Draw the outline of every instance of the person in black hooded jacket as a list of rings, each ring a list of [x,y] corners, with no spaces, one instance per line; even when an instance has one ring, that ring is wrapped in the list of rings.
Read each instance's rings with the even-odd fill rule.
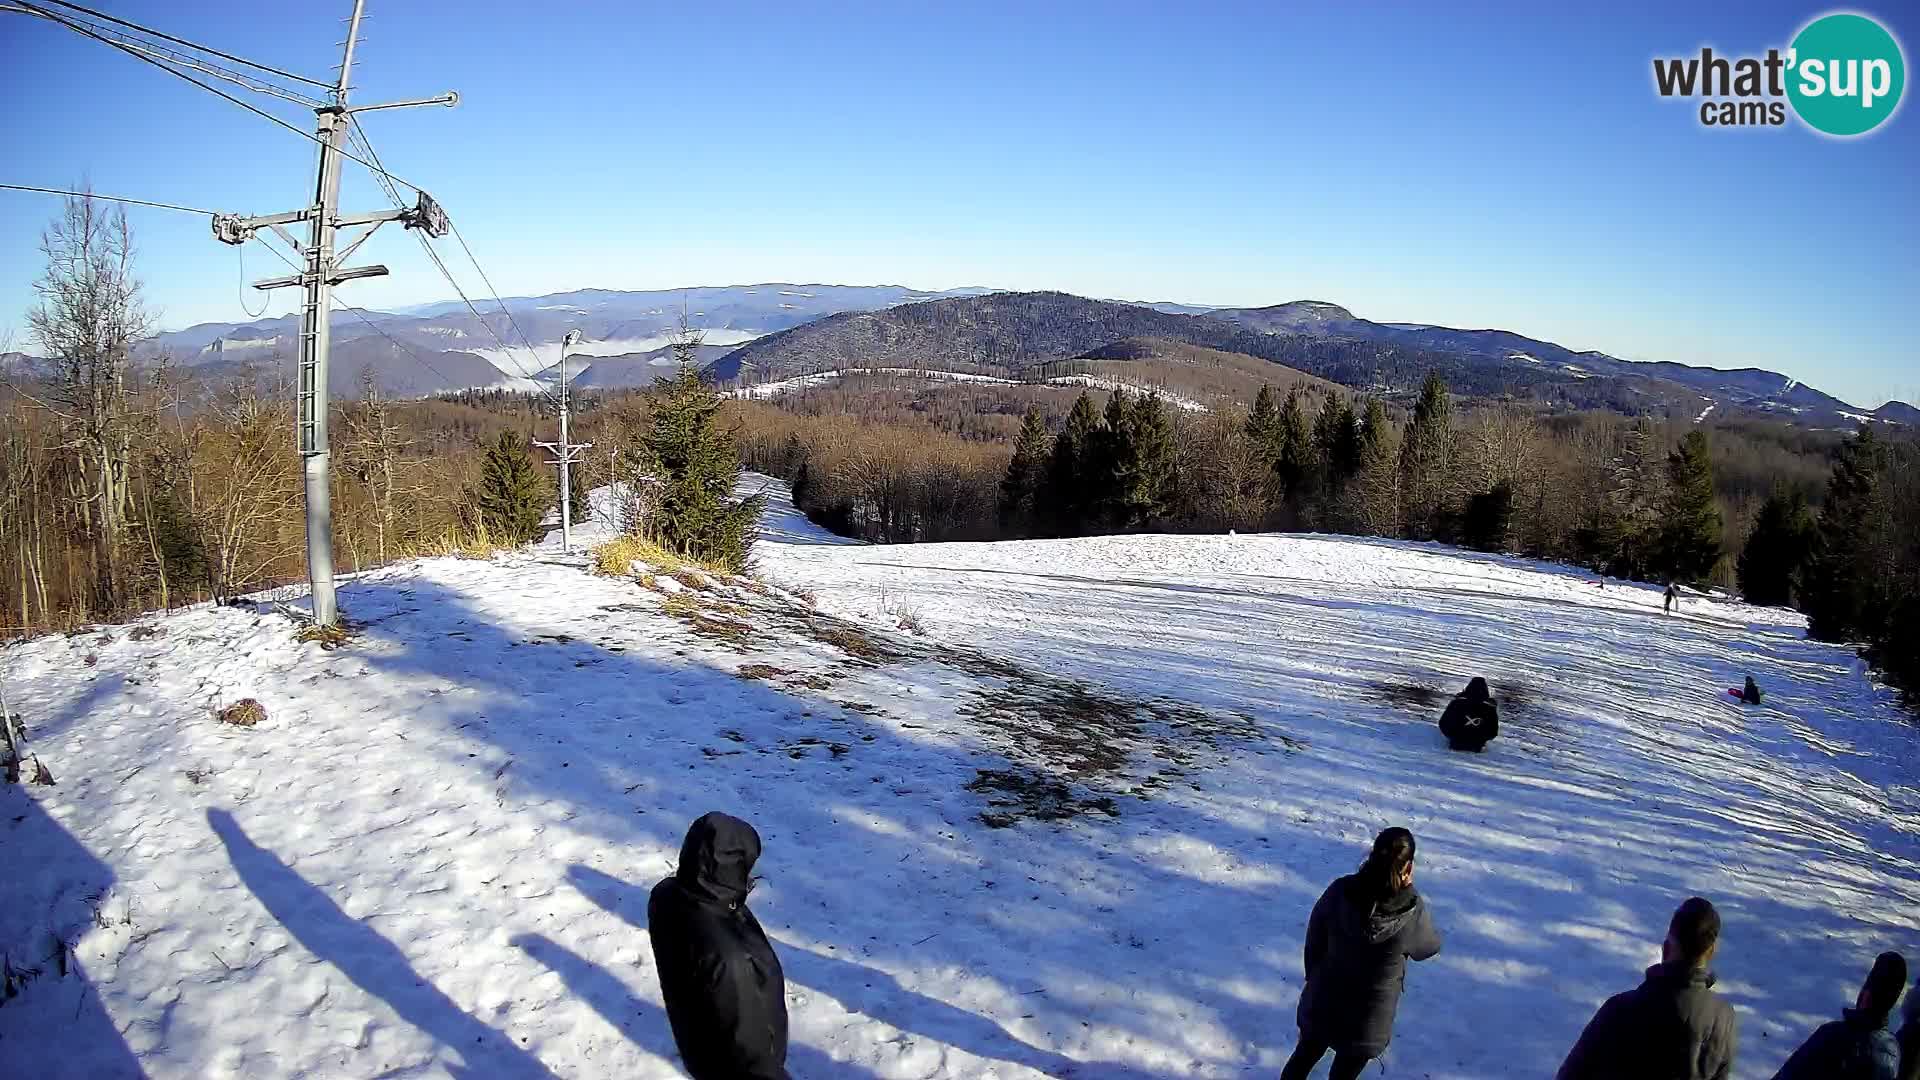
[[[648,928],[669,1020],[685,1068],[694,1080],[787,1080],[788,1023],[782,969],[766,935],[744,903],[752,885],[751,871],[761,852],[761,840],[748,822],[714,811],[695,821],[687,831],[676,873],[653,888],[648,905]]]
[[[1888,1031],[1888,1021],[1906,984],[1907,964],[1899,952],[1885,952],[1877,958],[1852,1008],[1844,1009],[1842,1019],[1823,1024],[1803,1043],[1780,1069],[1773,1080],[1898,1080],[1899,1052],[1894,1035]]]
[[[1454,697],[1444,712],[1439,727],[1453,750],[1480,752],[1498,733],[1499,728],[1497,707],[1484,678],[1474,677],[1461,694]]]
[[[1407,829],[1394,827],[1380,833],[1359,872],[1335,880],[1311,910],[1304,950],[1305,983],[1296,1013],[1301,1039],[1281,1073],[1281,1080],[1305,1080],[1329,1049],[1335,1053],[1330,1080],[1352,1080],[1387,1048],[1404,983],[1407,959],[1426,960],[1440,952],[1441,938],[1426,904],[1413,887],[1415,839]]]

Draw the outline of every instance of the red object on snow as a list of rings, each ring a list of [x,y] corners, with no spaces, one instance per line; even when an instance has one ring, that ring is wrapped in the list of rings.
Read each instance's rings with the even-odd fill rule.
[[[1735,699],[1744,700],[1744,690],[1741,688],[1728,688],[1726,692]]]

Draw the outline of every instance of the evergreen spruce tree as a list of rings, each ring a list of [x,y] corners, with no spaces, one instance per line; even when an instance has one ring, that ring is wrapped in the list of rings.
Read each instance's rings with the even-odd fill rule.
[[[591,515],[591,484],[576,461],[576,467],[570,469],[570,513],[573,524],[577,525],[590,519]]]
[[[1467,498],[1461,517],[1460,540],[1466,545],[1476,550],[1490,552],[1506,551],[1512,522],[1513,490],[1509,484],[1502,482],[1487,491],[1475,493]]]
[[[807,514],[814,493],[810,462],[803,456],[799,460],[793,472],[793,478],[790,485],[792,499],[796,508]]]
[[[548,504],[549,492],[544,483],[542,473],[531,460],[528,441],[519,433],[509,430],[502,433],[488,449],[483,461],[481,478],[474,498],[481,521],[492,538],[504,545],[526,544],[537,536]]]
[[[1358,421],[1348,400],[1343,396],[1330,391],[1325,397],[1314,422],[1313,437],[1316,458],[1319,464],[1319,527],[1331,531],[1347,531],[1351,520],[1346,489],[1359,469],[1361,445]]]
[[[1092,502],[1088,474],[1101,421],[1087,393],[1082,392],[1070,410],[1064,429],[1054,440],[1043,481],[1035,502],[1043,526],[1054,536],[1083,535],[1089,527]]]
[[[1310,494],[1316,469],[1315,450],[1311,427],[1302,406],[1298,389],[1289,391],[1279,412],[1277,441],[1274,468],[1281,485],[1283,497],[1296,511]]]
[[[1831,475],[1800,589],[1800,608],[1808,615],[1809,635],[1829,642],[1870,639],[1878,632],[1887,603],[1881,594],[1889,583],[1873,556],[1886,514],[1880,479],[1885,451],[1871,430],[1864,424],[1842,448]]]
[[[1411,539],[1430,539],[1448,533],[1446,519],[1452,508],[1452,409],[1449,390],[1437,372],[1427,375],[1413,414],[1403,435],[1400,458],[1401,496],[1405,534]]]
[[[1328,489],[1337,491],[1345,486],[1359,470],[1363,446],[1363,435],[1350,399],[1330,393],[1315,424],[1315,440],[1326,468]]]
[[[694,365],[696,339],[691,344],[674,346],[681,363],[675,376],[657,385],[650,395],[648,421],[639,438],[645,467],[659,484],[657,500],[642,528],[649,539],[683,556],[737,570],[745,568],[762,502],[758,497],[738,499],[732,497],[742,469],[733,431],[720,425],[721,396]]]
[[[1722,519],[1716,503],[1709,444],[1705,433],[1697,429],[1689,432],[1668,459],[1669,495],[1658,542],[1662,571],[1671,578],[1696,583],[1709,579],[1721,555]]]
[[[1031,535],[1036,525],[1036,499],[1044,483],[1051,450],[1049,437],[1037,407],[1030,407],[1024,417],[1013,455],[1000,486],[998,505],[999,522],[1002,528],[1016,535]]]
[[[1279,413],[1271,386],[1263,385],[1258,393],[1254,404],[1245,424],[1245,433],[1270,463],[1278,452],[1281,431]]]
[[[1124,516],[1120,523],[1123,528],[1137,528],[1148,525],[1166,516],[1174,493],[1176,460],[1171,426],[1157,393],[1149,393],[1136,400],[1126,421],[1130,438],[1132,471],[1127,478],[1122,500]]]
[[[1380,400],[1370,396],[1366,401],[1357,436],[1359,447],[1359,467],[1356,473],[1353,498],[1349,500],[1352,526],[1363,534],[1392,536],[1401,524],[1398,471],[1391,423]]]
[[[1737,563],[1738,582],[1743,596],[1749,603],[1773,606],[1787,605],[1793,602],[1803,568],[1811,553],[1817,528],[1803,492],[1775,490],[1763,503]]]
[[[1096,525],[1112,528],[1126,528],[1129,513],[1127,501],[1138,467],[1138,453],[1133,437],[1129,400],[1125,391],[1117,388],[1109,396],[1101,422],[1091,442],[1095,449],[1088,463],[1087,476],[1090,483],[1089,503]]]

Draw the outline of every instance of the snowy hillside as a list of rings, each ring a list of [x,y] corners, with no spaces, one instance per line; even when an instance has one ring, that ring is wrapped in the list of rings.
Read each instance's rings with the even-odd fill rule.
[[[835,369],[745,386],[728,391],[729,396],[737,398],[770,399],[834,382],[849,376],[874,376],[905,380],[968,382],[1007,386],[1041,385],[1062,386],[1082,386],[1106,391],[1121,390],[1138,394],[1155,393],[1169,406],[1188,411],[1208,411],[1205,405],[1158,387],[1109,377],[1082,375],[1056,376],[1037,381],[1026,381],[979,374],[930,369],[884,367]]]
[[[644,930],[646,891],[670,870],[683,828],[699,812],[721,808],[754,821],[767,843],[753,904],[786,963],[797,1078],[1271,1077],[1292,1045],[1303,926],[1312,901],[1384,824],[1407,824],[1421,837],[1420,883],[1447,938],[1445,953],[1410,971],[1388,1075],[1454,1079],[1550,1075],[1599,1000],[1639,982],[1677,901],[1697,891],[1722,907],[1721,987],[1741,1013],[1740,1077],[1766,1078],[1814,1025],[1839,1014],[1877,950],[1920,951],[1920,795],[1913,782],[1917,731],[1845,651],[1809,642],[1785,613],[1693,598],[1665,619],[1657,593],[1525,562],[1406,544],[1296,536],[1156,537],[878,548],[825,537],[776,497],[754,581],[600,579],[550,545],[492,561],[426,560],[363,575],[341,591],[358,637],[334,652],[299,642],[283,615],[211,607],[0,651],[0,675],[57,787],[0,788],[0,947],[25,985],[0,1008],[0,1077],[670,1076],[678,1075]],[[1503,700],[1503,735],[1484,756],[1449,754],[1432,725],[1443,697],[1472,674],[1486,674]],[[266,707],[258,727],[226,727],[212,713],[246,696]],[[1769,693],[1764,708],[1740,708],[1723,694],[1750,672]]]

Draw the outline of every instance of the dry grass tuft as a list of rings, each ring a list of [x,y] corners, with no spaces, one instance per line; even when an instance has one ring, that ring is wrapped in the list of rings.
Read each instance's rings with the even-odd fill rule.
[[[252,728],[267,718],[266,709],[255,699],[245,697],[215,714],[220,722],[233,726],[245,728]]]
[[[402,550],[405,557],[453,557],[478,560],[490,559],[498,552],[512,549],[510,545],[501,542],[492,537],[483,524],[470,529],[458,528],[450,529],[436,537],[426,537]]]
[[[303,642],[317,643],[325,650],[331,651],[349,643],[352,637],[352,629],[343,619],[332,625],[306,624],[295,634],[296,640]]]

